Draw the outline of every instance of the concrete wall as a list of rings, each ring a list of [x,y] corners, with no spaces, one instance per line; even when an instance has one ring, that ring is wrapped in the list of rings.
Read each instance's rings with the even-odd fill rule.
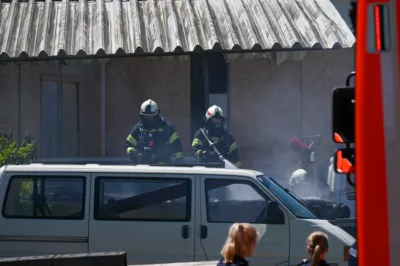
[[[260,169],[272,174],[277,173],[287,176],[297,167],[298,154],[289,148],[289,139],[294,136],[322,135],[322,139],[317,151],[319,162],[327,161],[335,146],[331,137],[331,91],[334,86],[343,85],[347,74],[354,69],[354,49],[335,50],[310,52],[302,61],[286,61],[278,66],[275,62],[265,59],[245,59],[241,57],[230,61],[231,109],[231,130],[235,137],[240,148],[240,152],[246,167]],[[153,58],[129,58],[111,59],[106,63],[107,81],[107,93],[106,97],[107,109],[106,121],[107,125],[107,156],[125,156],[123,143],[132,125],[138,121],[138,110],[141,102],[150,98],[159,102],[162,115],[175,124],[181,136],[186,154],[189,150],[191,137],[190,132],[190,60]],[[62,67],[63,81],[79,82],[80,156],[92,157],[101,155],[101,67],[97,60],[68,61]],[[22,66],[22,131],[29,130],[38,142],[40,156],[41,122],[41,81],[59,79],[58,61],[52,62],[26,63]],[[17,105],[18,71],[14,64],[8,63],[0,66],[0,126],[17,131]]]
[[[150,98],[158,102],[162,114],[175,125],[182,138],[184,149],[188,152],[190,145],[190,89],[189,60],[182,61],[177,58],[158,60],[142,58],[125,58],[123,59],[111,59],[106,63],[107,81],[107,94],[106,98],[107,112],[106,120],[107,126],[107,156],[125,156],[124,147],[124,142],[131,128],[139,119],[138,112],[140,103]],[[91,157],[101,156],[101,66],[97,60],[69,60],[62,67],[62,81],[67,82],[75,82],[79,84],[79,120],[80,132],[79,136],[80,148],[80,156]],[[41,156],[41,85],[43,81],[53,81],[60,80],[59,64],[56,60],[47,62],[27,63],[22,64],[22,131],[30,131],[34,139],[38,141],[38,155]],[[12,63],[0,64],[0,127],[12,129],[16,138],[18,126],[18,68]],[[67,112],[64,116],[65,120],[73,119]],[[66,147],[69,142],[65,142]]]
[[[248,60],[240,58],[231,61],[230,83],[231,87],[231,130],[236,138],[246,167],[261,169],[269,173],[274,173],[289,176],[297,166],[298,154],[291,150],[289,144],[290,138],[294,136],[302,137],[321,134],[322,138],[317,153],[319,163],[327,161],[335,146],[332,141],[331,132],[331,93],[333,87],[343,85],[348,74],[354,70],[354,49],[343,49],[338,50],[315,51],[311,52],[301,61],[286,61],[278,66],[275,62],[265,59]]]

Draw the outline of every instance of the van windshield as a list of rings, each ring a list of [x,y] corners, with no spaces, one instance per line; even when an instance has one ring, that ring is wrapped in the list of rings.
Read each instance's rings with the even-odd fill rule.
[[[298,218],[305,219],[319,219],[309,210],[295,197],[289,193],[281,186],[275,181],[271,178],[260,174],[257,178],[260,183],[266,188],[287,208]]]

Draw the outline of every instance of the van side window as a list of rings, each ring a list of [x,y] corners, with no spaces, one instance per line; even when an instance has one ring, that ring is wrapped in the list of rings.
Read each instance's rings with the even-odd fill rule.
[[[112,178],[98,177],[96,180],[96,199],[94,213],[95,220],[118,220],[141,221],[191,221],[191,179],[154,179]]]
[[[266,218],[265,217],[266,210],[269,199],[256,188],[252,183],[239,180],[217,179],[205,179],[206,206],[207,210],[207,219],[209,223],[233,223],[237,222],[258,223],[265,223]]]
[[[63,219],[80,220],[84,218],[85,200],[85,177],[79,177],[33,176],[14,176],[10,178],[6,194],[6,198],[3,206],[2,215],[6,218],[50,219]]]

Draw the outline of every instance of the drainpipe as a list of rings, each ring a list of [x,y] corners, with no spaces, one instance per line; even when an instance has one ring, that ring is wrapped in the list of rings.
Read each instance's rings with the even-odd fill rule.
[[[107,81],[106,64],[108,60],[109,59],[99,59],[99,61],[101,65],[101,156],[104,157],[106,156],[107,134],[106,136],[106,92]]]
[[[20,63],[16,63],[16,64],[18,68],[18,92],[17,97],[18,97],[17,101],[18,115],[18,132],[17,143],[19,147],[22,145],[22,69],[21,71],[22,64]]]

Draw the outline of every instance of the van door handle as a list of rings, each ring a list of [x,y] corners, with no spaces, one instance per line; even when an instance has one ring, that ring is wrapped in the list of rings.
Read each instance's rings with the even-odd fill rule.
[[[207,226],[203,225],[201,225],[201,230],[200,235],[202,240],[203,239],[207,238],[208,234],[208,230]]]
[[[189,237],[189,229],[188,225],[183,225],[181,229],[181,235],[183,239],[188,239]]]

